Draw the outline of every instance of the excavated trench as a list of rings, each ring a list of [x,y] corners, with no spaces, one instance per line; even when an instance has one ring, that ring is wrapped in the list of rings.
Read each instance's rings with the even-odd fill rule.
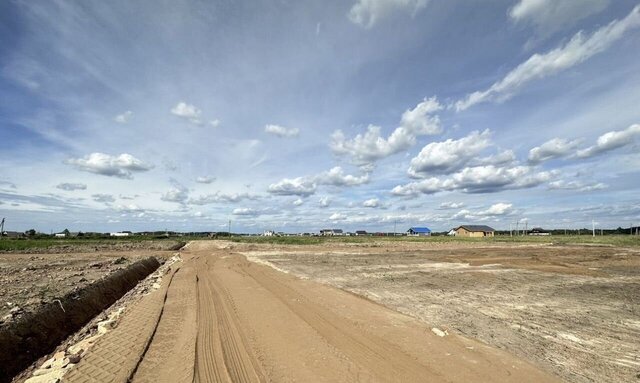
[[[119,270],[79,291],[72,292],[59,299],[45,305],[35,312],[27,314],[19,320],[0,330],[0,383],[10,382],[11,378],[42,356],[51,352],[67,337],[80,329],[93,318],[115,302],[135,286],[140,281],[156,270],[160,266],[160,262],[153,256],[136,262],[124,269]]]

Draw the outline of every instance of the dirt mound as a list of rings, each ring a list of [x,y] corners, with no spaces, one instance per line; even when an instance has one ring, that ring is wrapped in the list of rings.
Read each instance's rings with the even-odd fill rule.
[[[134,263],[126,269],[119,270],[79,291],[72,292],[43,306],[37,311],[26,315],[0,330],[0,382],[8,382],[16,374],[42,355],[50,352],[69,335],[78,330],[93,317],[109,306],[131,289],[141,280],[158,268],[160,264],[156,258],[150,257]]]

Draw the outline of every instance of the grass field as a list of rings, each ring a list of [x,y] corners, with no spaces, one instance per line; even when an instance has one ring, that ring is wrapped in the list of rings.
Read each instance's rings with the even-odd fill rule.
[[[507,236],[500,236],[485,238],[469,238],[444,236],[414,237],[399,236],[395,237],[377,236],[343,237],[302,237],[298,236],[280,237],[244,236],[233,236],[227,239],[235,242],[244,243],[265,243],[287,245],[316,245],[324,243],[364,243],[376,241],[389,242],[395,241],[441,243],[459,242],[474,243],[548,243],[560,245],[579,244],[610,246],[640,246],[640,236],[620,235],[609,235],[592,237],[588,235],[556,235],[547,237],[524,236],[513,237]],[[154,240],[158,241],[169,240],[173,241],[208,240],[201,237],[185,237],[161,239],[150,236],[131,236],[133,237],[107,238],[82,238],[64,239],[50,238],[28,239],[14,239],[4,238],[0,239],[0,252],[17,251],[25,251],[29,249],[37,249],[70,246],[95,246]]]

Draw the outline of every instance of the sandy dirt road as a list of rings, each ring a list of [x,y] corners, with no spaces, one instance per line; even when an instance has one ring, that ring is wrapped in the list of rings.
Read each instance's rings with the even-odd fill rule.
[[[243,256],[209,241],[192,243],[182,255],[184,262],[165,279],[162,288],[133,306],[116,329],[106,334],[63,380],[70,382],[417,382],[551,382],[557,379],[516,357],[473,340],[455,335],[439,337],[424,323],[347,292],[279,272],[271,268],[250,262]]]

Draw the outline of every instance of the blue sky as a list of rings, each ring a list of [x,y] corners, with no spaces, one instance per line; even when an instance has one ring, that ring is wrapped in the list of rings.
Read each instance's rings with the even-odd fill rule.
[[[229,219],[235,231],[317,231],[323,228],[386,230],[422,224],[441,231],[463,223],[484,223],[504,230],[516,222],[549,228],[603,227],[617,227],[640,223],[640,6],[636,1],[588,0],[437,1],[416,0],[284,1],[254,2],[220,1],[45,1],[4,1],[0,6],[0,216],[7,218],[7,230],[84,231],[148,230],[225,230]]]

